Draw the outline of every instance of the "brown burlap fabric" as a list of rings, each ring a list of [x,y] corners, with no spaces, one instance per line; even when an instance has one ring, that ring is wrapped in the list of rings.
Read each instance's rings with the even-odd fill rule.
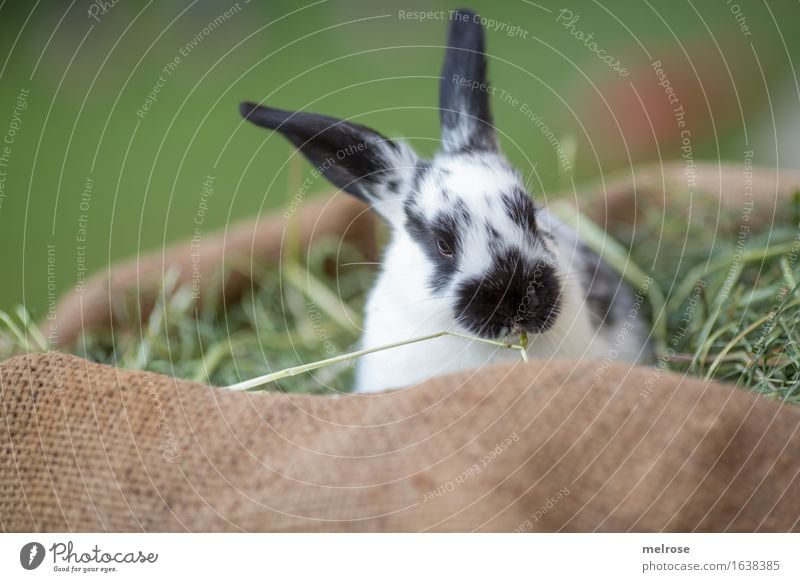
[[[503,367],[438,379],[408,390],[379,395],[331,398],[224,392],[154,374],[122,371],[61,354],[16,357],[0,366],[6,421],[0,441],[3,456],[0,510],[5,530],[207,531],[388,530],[618,530],[783,531],[800,529],[799,433],[800,411],[742,390],[643,368],[612,367],[600,375],[590,362]]]
[[[0,365],[0,527],[5,530],[211,531],[224,530],[523,530],[552,531],[632,530],[785,531],[800,529],[800,460],[797,455],[800,410],[739,389],[646,368],[601,367],[591,362],[552,362],[494,368],[437,379],[397,393],[337,398],[231,393],[154,374],[118,370],[56,353],[17,357]],[[235,297],[248,283],[253,261],[278,261],[289,221],[272,215],[203,240],[199,253],[184,242],[94,276],[83,291],[63,298],[56,319],[61,345],[74,341],[83,330],[110,326],[116,297],[157,284],[168,270],[177,269],[183,282],[191,281],[197,256],[204,281],[224,277],[224,299]],[[683,164],[642,168],[601,188],[584,210],[609,229],[634,223],[643,205],[688,214],[694,200],[679,187],[686,184]],[[800,187],[799,174],[756,169],[750,177],[739,167],[697,166],[697,185],[725,206],[748,208],[749,225],[770,225],[780,201]],[[363,206],[342,196],[306,205],[300,214],[299,239],[305,245],[324,236],[345,237],[370,249],[373,223]],[[137,298],[145,316],[154,298],[145,292]]]

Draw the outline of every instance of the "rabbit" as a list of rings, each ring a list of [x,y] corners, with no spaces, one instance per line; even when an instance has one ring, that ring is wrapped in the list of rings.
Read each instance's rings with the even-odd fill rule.
[[[635,362],[646,355],[648,330],[635,305],[636,297],[609,265],[582,243],[575,232],[530,197],[522,178],[501,153],[490,113],[483,31],[479,17],[470,10],[451,12],[447,46],[440,83],[441,150],[430,160],[420,158],[405,141],[390,139],[363,125],[312,113],[286,111],[248,102],[239,105],[242,116],[256,125],[278,131],[301,151],[335,186],[367,203],[388,225],[391,234],[377,279],[367,298],[362,348],[373,348],[447,330],[487,339],[507,341],[525,331],[529,335],[528,358],[614,358]],[[518,352],[467,337],[446,336],[363,355],[356,364],[355,393],[366,393],[410,386],[436,376],[521,357]]]

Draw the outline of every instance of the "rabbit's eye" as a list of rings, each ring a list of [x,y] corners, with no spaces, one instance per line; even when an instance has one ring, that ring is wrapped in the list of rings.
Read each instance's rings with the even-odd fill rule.
[[[445,240],[441,238],[437,238],[437,247],[440,254],[445,258],[452,259],[454,255],[453,251],[450,246]]]

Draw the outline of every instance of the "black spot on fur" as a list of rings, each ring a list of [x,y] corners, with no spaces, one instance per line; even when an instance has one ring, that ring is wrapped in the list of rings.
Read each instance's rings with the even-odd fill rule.
[[[410,186],[410,196],[415,196],[420,190],[421,185],[430,170],[430,163],[428,162],[420,161],[416,167],[415,172],[412,178]]]
[[[503,202],[504,208],[508,216],[517,224],[525,228],[532,234],[536,234],[537,230],[536,219],[536,209],[534,204],[530,197],[522,190],[515,190],[511,194],[503,195]]]
[[[448,47],[442,69],[439,105],[444,149],[450,152],[480,150],[495,151],[497,146],[489,105],[489,95],[485,87],[472,89],[471,85],[474,81],[479,85],[486,82],[486,65],[483,29],[474,12],[467,10],[459,10],[451,13],[451,21],[448,34]]]
[[[389,180],[386,185],[387,189],[391,192],[393,193],[397,193],[399,186],[399,184],[397,180]]]
[[[464,201],[460,199],[455,202],[453,206],[453,213],[457,218],[462,227],[467,227],[471,226],[472,222],[472,217]]]
[[[459,254],[462,250],[461,231],[459,227],[459,215],[455,212],[442,212],[431,220],[426,219],[414,206],[407,203],[406,208],[407,221],[406,226],[412,237],[429,259],[434,266],[434,272],[429,284],[433,290],[438,291],[444,288],[449,282],[456,271]],[[453,251],[453,257],[444,257],[439,250],[439,238]]]
[[[532,263],[525,260],[519,251],[507,249],[493,257],[492,265],[484,276],[471,278],[460,285],[454,314],[459,323],[472,333],[489,338],[496,338],[513,330],[539,333],[551,328],[560,312],[561,283],[555,268],[543,261]]]
[[[374,186],[387,179],[387,173],[394,172],[392,156],[398,151],[398,146],[377,132],[362,125],[318,114],[280,110],[248,102],[240,103],[240,114],[249,121],[259,126],[278,131],[301,151],[316,168],[329,180],[342,189],[367,202],[374,201]]]

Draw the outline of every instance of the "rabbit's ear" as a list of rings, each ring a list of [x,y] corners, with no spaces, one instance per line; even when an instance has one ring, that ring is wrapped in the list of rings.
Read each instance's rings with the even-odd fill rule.
[[[373,206],[380,214],[391,221],[395,218],[395,210],[409,185],[419,163],[415,154],[407,144],[390,140],[373,130],[361,125],[317,114],[279,110],[244,101],[240,106],[242,116],[256,125],[278,131],[301,151],[322,175],[338,187]]]
[[[489,86],[486,79],[486,61],[484,51],[484,35],[480,20],[474,12],[467,10],[452,11],[448,36],[448,45],[442,70],[439,107],[442,132],[443,149],[448,153],[467,150],[496,151],[498,147],[489,107]]]

